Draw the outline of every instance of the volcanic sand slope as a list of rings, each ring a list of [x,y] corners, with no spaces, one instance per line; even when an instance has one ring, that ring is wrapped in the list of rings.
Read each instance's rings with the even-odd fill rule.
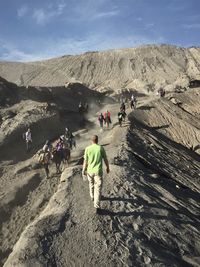
[[[182,266],[200,266],[200,236],[199,232],[200,218],[200,175],[199,155],[182,143],[185,134],[188,146],[196,144],[199,140],[199,111],[199,95],[198,90],[192,90],[186,94],[170,95],[171,100],[165,99],[146,104],[140,99],[140,108],[129,115],[130,123],[126,122],[122,128],[118,127],[113,116],[113,128],[100,134],[100,143],[105,146],[111,166],[111,173],[104,176],[104,182],[102,204],[103,209],[100,215],[95,215],[89,196],[87,182],[83,182],[81,176],[81,166],[78,165],[67,169],[63,172],[58,189],[43,212],[24,231],[5,264],[5,266]],[[87,132],[82,132],[80,145],[77,153],[80,157],[79,164],[85,145],[89,144],[89,138],[97,129],[91,129]],[[187,112],[170,101],[180,98],[184,104],[189,96],[194,105],[187,105]],[[113,115],[117,112],[117,105],[108,106]],[[192,130],[191,136],[185,130],[185,123],[188,123]],[[181,138],[177,133],[181,128]]]
[[[1,266],[12,250],[13,246],[19,238],[22,232],[27,225],[37,217],[47,204],[51,196],[55,193],[59,180],[59,176],[55,174],[55,166],[51,167],[50,171],[53,176],[50,180],[45,179],[44,170],[38,166],[37,159],[34,155],[44,145],[45,139],[53,140],[63,133],[65,127],[67,126],[75,132],[88,123],[86,119],[79,115],[77,106],[80,101],[87,101],[95,112],[95,99],[104,99],[100,94],[92,91],[80,84],[69,84],[67,88],[63,87],[49,88],[38,88],[29,87],[28,89],[14,85],[0,78],[0,92],[1,96],[0,121],[0,199],[0,264]],[[29,153],[26,153],[24,141],[22,137],[23,133],[27,130],[27,126],[31,128],[33,140],[33,147]]]
[[[44,61],[28,63],[4,62],[0,62],[0,76],[19,85],[48,86],[62,86],[67,82],[73,82],[77,81],[85,84],[89,87],[105,91],[110,89],[116,93],[122,89],[136,89],[145,92],[159,88],[161,86],[171,89],[179,85],[184,87],[188,85],[190,79],[200,79],[200,48],[191,48],[187,49],[168,45],[150,45],[136,48],[112,50],[101,52],[91,52],[76,56],[65,56]]]

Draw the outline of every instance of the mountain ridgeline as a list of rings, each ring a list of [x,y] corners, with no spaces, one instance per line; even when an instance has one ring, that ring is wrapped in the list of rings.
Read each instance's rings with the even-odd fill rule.
[[[167,45],[150,45],[136,48],[112,50],[101,52],[88,52],[80,55],[74,56],[69,55],[61,57],[43,61],[23,63],[11,62],[0,62],[0,76],[21,86],[62,86],[68,82],[80,82],[93,89],[100,91],[109,91],[115,93],[120,93],[122,89],[129,90],[138,90],[143,93],[155,90],[162,86],[168,90],[173,89],[177,86],[187,87],[190,80],[196,79],[200,79],[200,48],[183,48]]]

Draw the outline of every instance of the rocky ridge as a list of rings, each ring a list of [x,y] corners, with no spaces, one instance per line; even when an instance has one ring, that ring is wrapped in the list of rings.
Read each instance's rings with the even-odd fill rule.
[[[68,82],[79,82],[84,84],[90,88],[100,91],[106,91],[114,94],[119,93],[123,90],[137,90],[144,93],[158,89],[160,87],[164,87],[168,90],[171,90],[178,86],[187,87],[191,79],[200,79],[200,48],[184,48],[167,45],[150,45],[136,48],[112,50],[101,52],[90,52],[76,56],[65,56],[58,58],[37,62],[22,63],[10,62],[0,62],[0,76],[19,85],[30,86],[62,86]]]
[[[6,261],[5,266],[108,266],[200,266],[200,238],[198,229],[199,225],[200,176],[199,157],[198,145],[200,141],[199,130],[199,102],[200,98],[199,89],[193,89],[185,93],[169,95],[164,99],[150,101],[143,98],[139,98],[138,109],[129,115],[129,121],[125,122],[122,128],[118,127],[116,119],[114,116],[112,129],[99,134],[101,144],[105,146],[111,165],[111,174],[105,175],[102,202],[102,211],[100,215],[95,215],[89,197],[87,184],[81,180],[81,168],[80,163],[85,146],[89,143],[90,136],[98,131],[96,127],[89,127],[82,131],[78,152],[79,156],[72,167],[63,171],[58,188],[46,207],[25,230],[14,247],[12,252]],[[105,106],[114,114],[118,111],[118,104]],[[90,116],[90,121],[95,124],[96,118]],[[186,131],[186,125],[191,132]]]

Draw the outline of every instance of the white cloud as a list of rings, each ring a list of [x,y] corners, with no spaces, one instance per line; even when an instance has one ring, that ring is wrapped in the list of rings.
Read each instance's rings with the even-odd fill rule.
[[[33,61],[41,59],[42,55],[43,54],[38,53],[34,55],[34,53],[27,53],[21,50],[11,43],[0,39],[0,60],[11,61],[25,61],[23,62]]]
[[[92,18],[94,19],[103,18],[117,16],[119,14],[119,10],[111,10],[113,11],[101,12],[94,14],[94,16]]]
[[[95,0],[97,1],[91,0],[81,0],[78,5],[74,5],[72,9],[73,17],[67,18],[69,20],[73,20],[85,22],[88,22],[100,19],[108,19],[112,17],[116,16],[120,14],[120,11],[117,5],[112,4],[112,1],[108,2],[107,0]]]
[[[92,34],[82,39],[47,39],[35,40],[35,43],[39,43],[38,47],[34,44],[32,48],[29,47],[29,52],[26,52],[19,48],[10,44],[4,42],[4,51],[0,52],[1,56],[0,57],[1,60],[14,61],[33,61],[51,58],[66,55],[71,55],[80,54],[89,51],[100,51],[104,50],[115,49],[128,48],[146,44],[159,43],[164,43],[166,40],[161,37],[157,37],[156,39],[150,39],[144,36],[139,36],[133,35],[118,37],[116,36],[110,37],[107,35],[96,34]],[[40,48],[43,47],[43,49]]]
[[[63,14],[64,10],[66,6],[66,4],[59,3],[56,7],[51,7],[46,9],[42,8],[35,9],[33,12],[32,16],[36,23],[40,25],[44,25],[48,23],[54,18],[58,17]]]
[[[50,18],[48,13],[44,13],[46,12],[42,9],[35,9],[33,13],[33,19],[35,19],[36,23],[42,25],[46,24],[48,22],[49,18]]]
[[[153,23],[148,23],[144,26],[147,28],[152,28],[156,25]]]
[[[193,23],[189,24],[185,24],[184,23],[183,28],[190,30],[188,29],[200,29],[200,23]]]
[[[27,13],[28,11],[28,7],[26,6],[22,6],[18,9],[17,10],[17,16],[20,18],[24,17]]]
[[[58,4],[57,11],[58,14],[62,14],[66,6],[67,5],[63,3],[59,3],[61,4]]]
[[[140,17],[137,17],[136,20],[137,21],[141,21],[144,20]]]

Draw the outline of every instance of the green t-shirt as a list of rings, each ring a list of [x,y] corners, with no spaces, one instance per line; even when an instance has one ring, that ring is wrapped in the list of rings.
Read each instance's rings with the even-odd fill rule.
[[[97,144],[92,144],[85,149],[84,158],[87,161],[88,165],[87,169],[87,173],[92,174],[102,175],[103,173],[103,158],[104,160],[108,157],[106,157],[106,153],[103,147]]]

